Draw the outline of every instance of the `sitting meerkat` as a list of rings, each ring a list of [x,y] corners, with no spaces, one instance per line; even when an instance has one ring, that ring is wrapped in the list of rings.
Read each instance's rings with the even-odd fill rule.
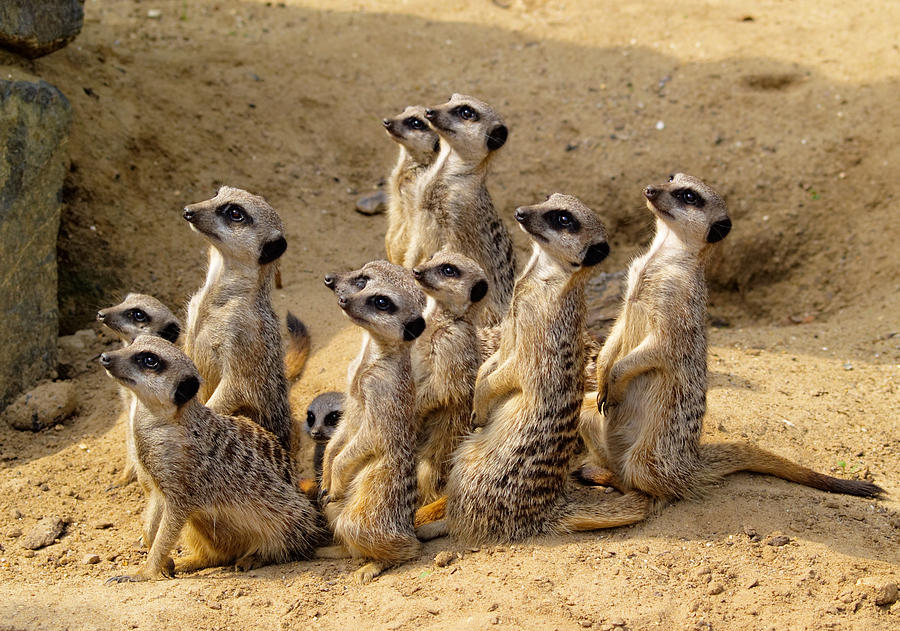
[[[426,299],[414,281],[410,271],[383,261],[368,264],[356,272],[326,276],[326,285],[334,291],[345,314],[367,332],[363,350],[349,381],[342,422],[326,449],[323,463],[322,504],[337,541],[354,557],[372,560],[354,573],[357,581],[367,583],[386,568],[414,557],[420,547],[412,526],[417,501],[416,474],[417,420],[415,416],[415,386],[411,371],[410,345],[425,329],[423,314]]]
[[[473,402],[473,424],[484,429],[467,437],[456,450],[446,489],[445,521],[422,527],[431,537],[445,530],[468,545],[519,540],[535,536],[626,525],[643,519],[649,508],[649,499],[639,493],[608,499],[595,489],[578,489],[570,475],[578,444],[578,421],[584,382],[585,284],[609,251],[605,228],[594,212],[574,197],[554,193],[543,203],[517,209],[514,217],[533,240],[533,255],[516,282],[508,315],[503,321],[498,351],[479,368]],[[433,507],[444,499],[422,509],[437,515]]]
[[[723,198],[701,180],[681,173],[671,176],[666,184],[645,187],[644,195],[656,221],[656,236],[647,251],[630,264],[623,308],[597,360],[598,405],[588,406],[582,417],[581,431],[595,463],[603,469],[583,471],[585,477],[626,490],[639,490],[661,500],[699,496],[709,484],[735,471],[749,471],[768,474],[826,491],[873,497],[883,489],[867,481],[840,479],[818,473],[746,442],[700,443],[706,405],[707,379],[707,286],[705,280],[705,264],[715,244],[725,238],[732,226]]]
[[[199,395],[202,402],[219,413],[246,415],[273,433],[287,450],[293,451],[292,420],[284,362],[280,326],[270,303],[274,269],[273,264],[287,248],[282,222],[276,211],[263,198],[239,189],[223,186],[212,199],[184,207],[184,219],[209,242],[209,264],[205,283],[190,299],[185,337],[185,351],[196,365],[203,379]]]
[[[425,119],[425,108],[421,106],[409,106],[398,116],[383,119],[383,124],[390,138],[399,144],[400,148],[398,160],[391,174],[389,182],[389,201],[387,214],[388,226],[385,238],[385,245],[388,262],[403,266],[411,235],[416,232],[416,225],[420,218],[416,206],[416,192],[418,181],[435,159],[439,151],[440,141],[438,136]]]
[[[152,489],[144,527],[144,541],[150,548],[146,563],[133,575],[113,577],[110,582],[141,581],[233,562],[239,570],[310,557],[320,534],[313,505],[297,490],[292,458],[272,434],[247,418],[220,415],[200,403],[196,396],[201,384],[198,371],[188,357],[171,342],[142,334],[130,346],[100,355],[100,363],[117,382],[131,390],[148,411],[136,418],[134,432],[139,462],[148,475]],[[169,555],[182,531],[192,553],[174,565]]]
[[[343,407],[345,396],[344,392],[330,391],[317,395],[309,405],[307,410],[306,431],[315,444],[313,463],[315,479],[321,482],[322,470],[322,462],[326,445],[335,433],[343,413]]]
[[[488,290],[487,280],[481,267],[473,260],[446,247],[413,270],[414,277],[427,296],[425,331],[412,347],[412,365],[416,386],[416,413],[421,425],[421,445],[419,451],[417,473],[420,504],[427,504],[439,498],[450,470],[451,455],[470,428],[470,419],[475,380],[482,360],[475,322]]]
[[[139,335],[145,334],[160,337],[176,344],[181,332],[181,324],[177,317],[162,303],[152,296],[130,292],[120,304],[97,311],[97,320],[107,329],[117,336],[125,347]],[[126,461],[122,472],[109,489],[124,486],[139,478],[137,459],[133,430],[135,415],[143,412],[144,408],[135,395],[124,386],[120,386],[120,398],[123,404],[123,410],[119,417],[124,420],[126,435]],[[141,482],[146,491],[146,485]]]

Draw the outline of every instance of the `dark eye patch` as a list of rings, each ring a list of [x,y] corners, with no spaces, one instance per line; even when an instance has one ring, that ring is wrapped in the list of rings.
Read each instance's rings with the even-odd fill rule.
[[[324,424],[329,427],[337,425],[341,417],[341,411],[332,411],[327,414],[324,419]]]
[[[166,365],[165,361],[153,353],[149,352],[140,352],[133,356],[133,361],[143,370],[149,370],[155,372],[160,372],[165,369]]]
[[[136,322],[143,323],[152,321],[152,319],[147,313],[137,307],[132,309],[128,310],[127,314],[129,318]]]
[[[397,307],[391,299],[382,295],[376,295],[368,298],[366,303],[372,306],[377,310],[392,314],[397,311]]]
[[[464,120],[471,121],[477,121],[479,117],[477,112],[469,105],[461,105],[454,109],[457,116]]]
[[[243,207],[238,204],[231,202],[218,206],[216,213],[218,214],[231,223],[243,223],[252,224],[253,220]]]
[[[404,120],[404,125],[409,128],[415,130],[423,130],[426,128],[426,124],[420,119],[416,117],[409,117]]]
[[[684,188],[672,192],[673,197],[679,200],[685,204],[693,206],[697,208],[703,208],[705,205],[705,200],[698,192],[690,188]]]
[[[439,267],[441,275],[452,278],[459,277],[460,275],[459,269],[455,266],[451,264],[444,264]]]
[[[316,420],[315,416],[312,411],[308,411],[307,414],[307,424],[310,428],[311,427],[315,424],[315,420]]]
[[[552,210],[544,213],[543,218],[550,227],[555,230],[564,230],[573,233],[577,233],[580,229],[580,223],[569,211],[561,210]]]

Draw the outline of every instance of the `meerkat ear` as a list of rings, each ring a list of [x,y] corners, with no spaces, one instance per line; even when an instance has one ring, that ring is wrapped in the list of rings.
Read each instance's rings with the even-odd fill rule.
[[[713,223],[710,227],[705,240],[709,243],[715,243],[725,238],[730,232],[732,225],[731,220],[727,217]]]
[[[481,279],[472,286],[470,293],[470,299],[472,303],[476,303],[483,299],[486,294],[488,290],[488,285],[487,280]]]
[[[192,375],[181,380],[178,384],[173,394],[173,401],[176,406],[180,407],[186,403],[196,395],[199,389],[200,384],[198,378]]]
[[[597,265],[607,257],[610,251],[609,246],[607,242],[599,242],[589,246],[582,262],[582,266],[588,267]]]
[[[160,331],[159,336],[164,339],[172,343],[175,343],[179,336],[181,331],[180,325],[176,322],[170,322]]]
[[[487,147],[489,151],[494,151],[502,147],[505,143],[508,137],[508,130],[506,126],[502,125],[498,125],[489,132],[487,136]]]
[[[287,243],[284,237],[277,238],[277,239],[264,243],[261,249],[259,260],[260,265],[270,263],[279,258],[285,251],[287,247]]]
[[[424,318],[418,317],[408,322],[404,325],[403,336],[405,341],[411,341],[419,337],[425,329],[426,325]]]

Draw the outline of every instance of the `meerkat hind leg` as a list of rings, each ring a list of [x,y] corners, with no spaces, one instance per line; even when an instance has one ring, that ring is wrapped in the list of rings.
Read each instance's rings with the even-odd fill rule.
[[[427,541],[448,535],[449,531],[447,523],[445,519],[441,519],[439,520],[430,522],[419,527],[415,531],[416,537],[421,541]]]
[[[316,548],[314,558],[319,559],[343,559],[352,557],[350,552],[343,544],[335,544],[337,545],[325,546]]]

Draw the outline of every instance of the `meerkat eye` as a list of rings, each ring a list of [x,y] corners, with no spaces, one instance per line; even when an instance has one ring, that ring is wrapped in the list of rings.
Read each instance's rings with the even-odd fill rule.
[[[674,174],[670,174],[668,177],[668,182],[672,182],[674,179]]]
[[[445,264],[440,266],[440,272],[443,276],[452,278],[460,276],[458,268],[453,265],[449,264]]]
[[[311,427],[315,424],[316,419],[314,414],[310,411],[307,412],[307,417],[306,421],[308,426]]]
[[[699,201],[699,196],[692,189],[688,189],[683,191],[681,195],[683,202],[689,205],[696,205]]]
[[[161,360],[155,354],[148,352],[142,352],[135,356],[135,361],[140,367],[155,371],[161,370],[162,365]]]
[[[423,121],[415,117],[409,117],[404,121],[407,127],[416,130],[420,130],[425,129],[426,125]]]
[[[467,105],[463,105],[458,107],[456,111],[458,116],[464,120],[474,121],[478,119],[477,113],[474,109]]]
[[[555,211],[551,211],[545,214],[545,217],[551,227],[558,230],[577,231],[580,227],[579,222],[569,212],[561,210],[557,210]]]
[[[149,321],[148,315],[140,309],[135,308],[131,312],[131,316],[134,321],[141,323]]]
[[[332,411],[327,414],[324,419],[324,425],[331,427],[336,426],[341,417],[341,411]]]
[[[218,212],[231,222],[238,223],[243,222],[248,218],[244,210],[239,204],[229,203],[219,207]]]
[[[369,303],[377,309],[377,310],[389,312],[393,312],[395,309],[394,303],[388,298],[384,296],[378,295],[379,296],[374,296],[369,299]]]

